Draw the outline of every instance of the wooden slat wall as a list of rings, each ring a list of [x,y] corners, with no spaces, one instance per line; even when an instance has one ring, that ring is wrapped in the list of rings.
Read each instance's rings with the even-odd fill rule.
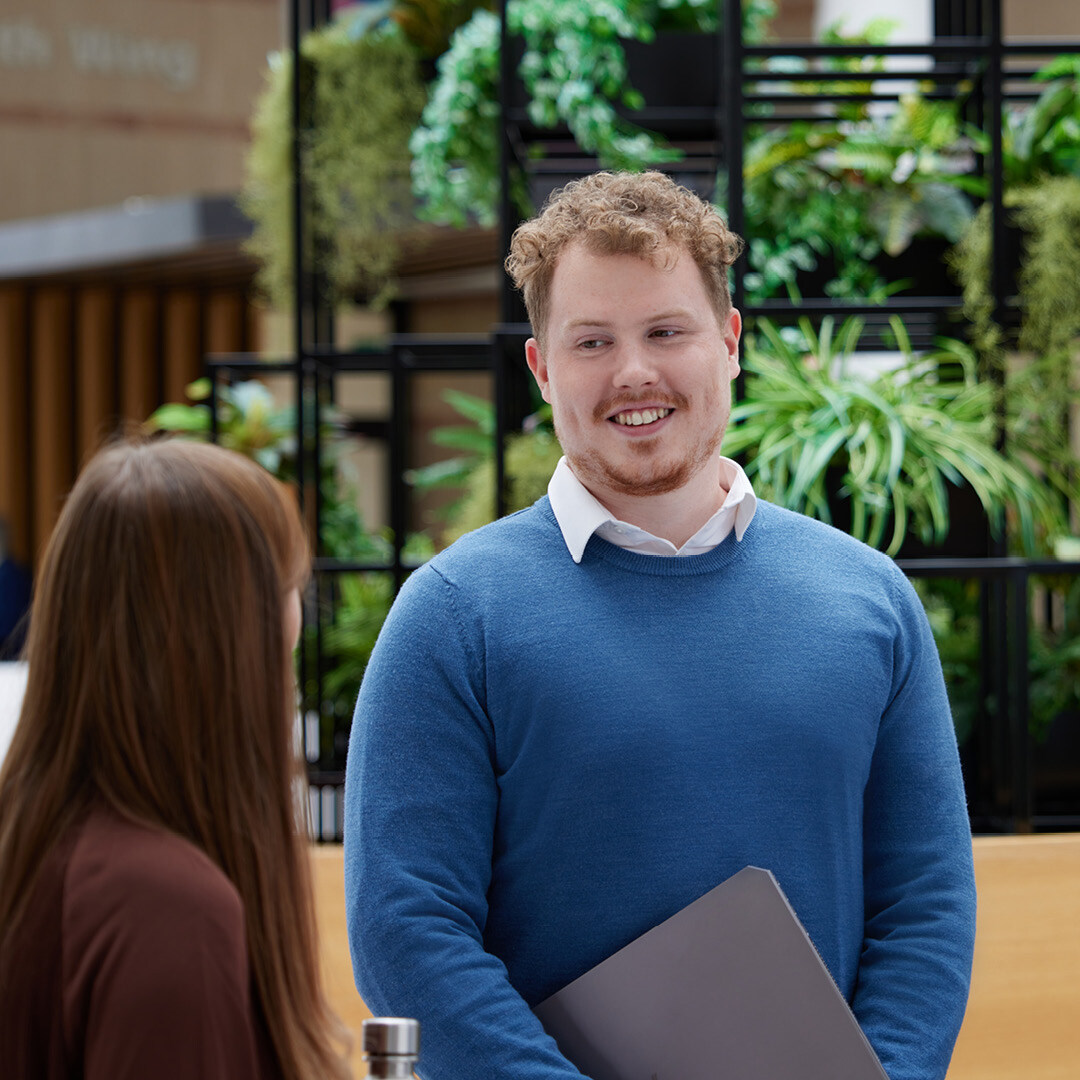
[[[161,399],[159,384],[159,347],[160,333],[158,297],[154,289],[137,288],[126,291],[121,299],[121,322],[119,346],[121,415],[126,418],[146,418]]]
[[[73,335],[71,293],[65,288],[51,287],[34,290],[31,299],[31,330],[29,354],[31,395],[32,485],[33,492],[31,525],[35,552],[49,533],[72,481],[75,467],[74,446]]]
[[[163,401],[185,401],[185,388],[202,373],[203,366],[201,302],[199,294],[192,289],[176,289],[167,294],[163,299],[162,312],[164,332],[162,346],[163,362]]]
[[[188,285],[125,286],[120,284],[76,283],[60,285],[14,284],[0,287],[0,517],[7,522],[12,555],[27,566],[36,562],[81,463],[124,421],[142,422],[163,401],[184,401],[184,387],[204,373],[205,355],[256,350],[258,319],[242,287],[200,288]]]
[[[254,329],[249,324],[249,316],[255,316],[256,312],[245,303],[242,294],[235,292],[218,292],[207,297],[204,316],[205,353],[209,355],[242,351],[245,340],[256,337]]]
[[[75,347],[76,362],[75,386],[77,458],[81,465],[116,425],[119,414],[117,396],[117,298],[113,290],[98,287],[82,290],[77,300]]]

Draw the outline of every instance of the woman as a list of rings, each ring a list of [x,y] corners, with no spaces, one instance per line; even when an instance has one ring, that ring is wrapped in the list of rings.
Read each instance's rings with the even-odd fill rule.
[[[299,628],[299,594],[309,563],[299,515],[287,491],[254,462],[204,443],[161,442],[118,444],[98,454],[80,475],[51,538],[38,575],[28,640],[29,678],[20,719],[0,775],[0,1076],[27,1078],[313,1078],[347,1076],[335,1021],[320,989],[306,839],[297,796],[301,774],[291,727],[294,692],[291,655]]]

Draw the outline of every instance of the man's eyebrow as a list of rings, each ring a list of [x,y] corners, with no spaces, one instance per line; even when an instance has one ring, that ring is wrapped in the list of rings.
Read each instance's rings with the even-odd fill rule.
[[[612,325],[609,321],[580,318],[565,324],[564,329],[569,330],[573,330],[581,328],[607,328]]]
[[[668,311],[649,315],[637,320],[637,325],[642,326],[674,320],[687,320],[694,317],[692,312],[688,309],[675,308]],[[609,329],[613,324],[612,320],[579,318],[564,324],[563,329],[569,331],[585,328]]]

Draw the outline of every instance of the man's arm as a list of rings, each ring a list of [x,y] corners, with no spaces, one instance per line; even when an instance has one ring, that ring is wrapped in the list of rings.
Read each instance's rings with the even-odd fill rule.
[[[853,1009],[891,1080],[943,1080],[965,1011],[970,979],[975,927],[975,891],[970,832],[953,726],[936,647],[920,601],[899,571],[894,589],[901,627],[894,649],[893,696],[881,722],[864,804],[864,864],[865,934]]]
[[[415,1017],[422,1025],[419,1075],[446,1080],[570,1080],[582,1074],[564,1059],[508,979],[504,964],[483,947],[498,797],[493,729],[486,712],[482,631],[450,585],[430,565],[415,573],[400,594],[383,629],[364,678],[351,733],[346,779],[345,882],[350,945],[358,990],[373,1012]]]

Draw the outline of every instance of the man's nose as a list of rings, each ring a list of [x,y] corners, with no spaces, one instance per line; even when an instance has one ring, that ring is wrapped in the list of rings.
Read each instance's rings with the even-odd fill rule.
[[[623,345],[619,348],[616,359],[616,366],[613,377],[614,384],[621,388],[652,385],[659,379],[658,366],[644,345],[636,342]]]

